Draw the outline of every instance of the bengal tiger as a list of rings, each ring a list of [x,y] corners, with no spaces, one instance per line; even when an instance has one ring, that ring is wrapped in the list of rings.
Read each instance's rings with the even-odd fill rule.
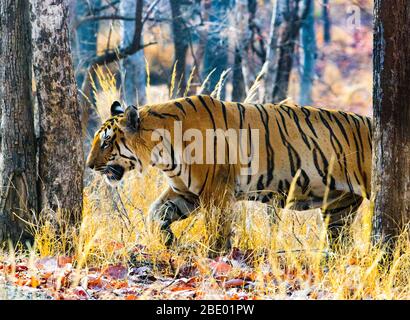
[[[87,161],[88,167],[102,173],[109,183],[119,182],[125,173],[134,169],[141,173],[149,166],[157,167],[167,176],[168,187],[152,205],[148,215],[149,219],[158,223],[163,233],[165,244],[169,247],[175,240],[170,227],[173,222],[187,217],[203,203],[219,201],[228,208],[233,201],[248,200],[277,205],[280,209],[290,202],[293,209],[298,210],[321,208],[323,216],[327,218],[330,237],[335,240],[350,214],[356,212],[362,201],[370,196],[371,174],[372,125],[370,119],[353,113],[298,105],[288,102],[276,104],[260,104],[218,101],[207,94],[181,98],[164,103],[147,105],[140,108],[129,106],[124,110],[120,103],[116,101],[111,105],[111,116],[96,133]],[[248,156],[253,149],[254,157],[248,157],[248,162],[234,162],[227,159],[239,154],[238,150],[229,150],[229,142],[222,149],[217,146],[218,135],[211,135],[210,143],[190,149],[195,133],[205,136],[208,131],[230,132],[241,137],[245,143],[239,145],[239,149],[246,147]],[[183,162],[183,155],[197,156],[202,150],[212,161]],[[214,250],[227,250],[227,234],[221,234]],[[189,133],[186,139],[175,138],[178,123],[181,133]],[[177,151],[177,144],[188,150],[184,155]],[[158,138],[158,129],[171,133]],[[159,142],[165,143],[168,147],[158,148]],[[226,142],[230,138],[226,134],[222,139]],[[254,140],[252,132],[260,133]],[[168,161],[159,160],[167,157]]]

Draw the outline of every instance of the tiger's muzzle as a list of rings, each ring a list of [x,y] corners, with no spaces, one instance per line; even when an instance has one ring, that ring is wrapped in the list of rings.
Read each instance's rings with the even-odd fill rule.
[[[110,181],[117,182],[121,180],[125,172],[125,170],[122,166],[118,165],[107,165],[107,166],[103,172],[103,173],[107,178]]]

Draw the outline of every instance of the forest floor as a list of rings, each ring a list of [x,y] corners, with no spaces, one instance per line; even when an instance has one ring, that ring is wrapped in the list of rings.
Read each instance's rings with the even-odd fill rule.
[[[200,262],[186,265],[181,267],[177,270],[173,270],[172,261],[162,261],[163,265],[158,264],[154,267],[149,261],[141,261],[135,264],[123,264],[109,265],[103,268],[91,268],[78,271],[72,264],[72,259],[67,257],[48,257],[36,260],[33,267],[26,258],[18,259],[14,266],[6,264],[0,265],[3,271],[0,277],[0,299],[55,299],[59,300],[118,299],[126,300],[147,299],[220,299],[237,300],[260,299],[332,299],[334,295],[324,290],[316,290],[312,280],[313,275],[307,271],[301,278],[297,276],[297,270],[283,270],[278,274],[267,273],[261,277],[257,272],[242,259],[244,253],[236,249],[230,256],[214,259],[206,259],[202,258]],[[265,292],[261,290],[260,285],[264,282],[271,282],[270,289]],[[145,256],[143,250],[139,249],[138,255]]]
[[[178,240],[177,245],[168,251],[162,244],[158,230],[151,231],[145,224],[147,208],[164,187],[163,176],[152,170],[141,180],[130,176],[117,191],[108,188],[100,177],[96,176],[94,182],[86,189],[82,221],[74,236],[68,230],[52,229],[46,222],[34,230],[35,244],[30,250],[11,248],[0,252],[0,299],[119,299],[123,300],[144,299],[363,299],[410,299],[410,241],[406,233],[399,239],[391,268],[382,267],[383,249],[370,244],[371,217],[368,202],[364,205],[353,225],[345,231],[348,242],[342,243],[332,252],[327,248],[326,223],[321,220],[319,212],[315,210],[299,212],[283,210],[276,225],[271,225],[264,206],[256,203],[239,202],[233,208],[231,244],[233,248],[229,254],[213,259],[208,258],[209,244],[213,237],[204,226],[211,213],[201,210],[196,214],[171,226]],[[67,238],[73,239],[74,247],[71,255],[67,254]]]

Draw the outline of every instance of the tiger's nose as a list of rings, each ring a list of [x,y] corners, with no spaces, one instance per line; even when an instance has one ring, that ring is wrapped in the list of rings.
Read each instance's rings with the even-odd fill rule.
[[[94,163],[90,162],[87,162],[86,166],[91,169],[94,169],[95,167]]]

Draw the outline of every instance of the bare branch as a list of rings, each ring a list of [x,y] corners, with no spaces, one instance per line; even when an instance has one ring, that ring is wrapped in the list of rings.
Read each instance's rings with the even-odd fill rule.
[[[131,21],[135,20],[135,17],[127,17],[113,14],[113,15],[87,16],[84,17],[79,20],[75,23],[74,28],[77,28],[83,24],[87,22],[93,21],[104,20],[122,20]]]
[[[116,5],[120,3],[120,0],[114,0],[116,1],[112,1],[112,2],[107,4],[107,5],[99,7],[100,8],[96,8],[95,7],[94,12],[100,12],[110,8],[115,8],[115,4]]]
[[[118,60],[133,54],[142,49],[145,45],[141,45],[142,27],[143,28],[142,18],[143,4],[143,0],[137,0],[136,10],[135,17],[135,28],[134,35],[132,41],[128,47],[107,51],[102,55],[92,58],[89,63],[90,66],[107,64]]]

